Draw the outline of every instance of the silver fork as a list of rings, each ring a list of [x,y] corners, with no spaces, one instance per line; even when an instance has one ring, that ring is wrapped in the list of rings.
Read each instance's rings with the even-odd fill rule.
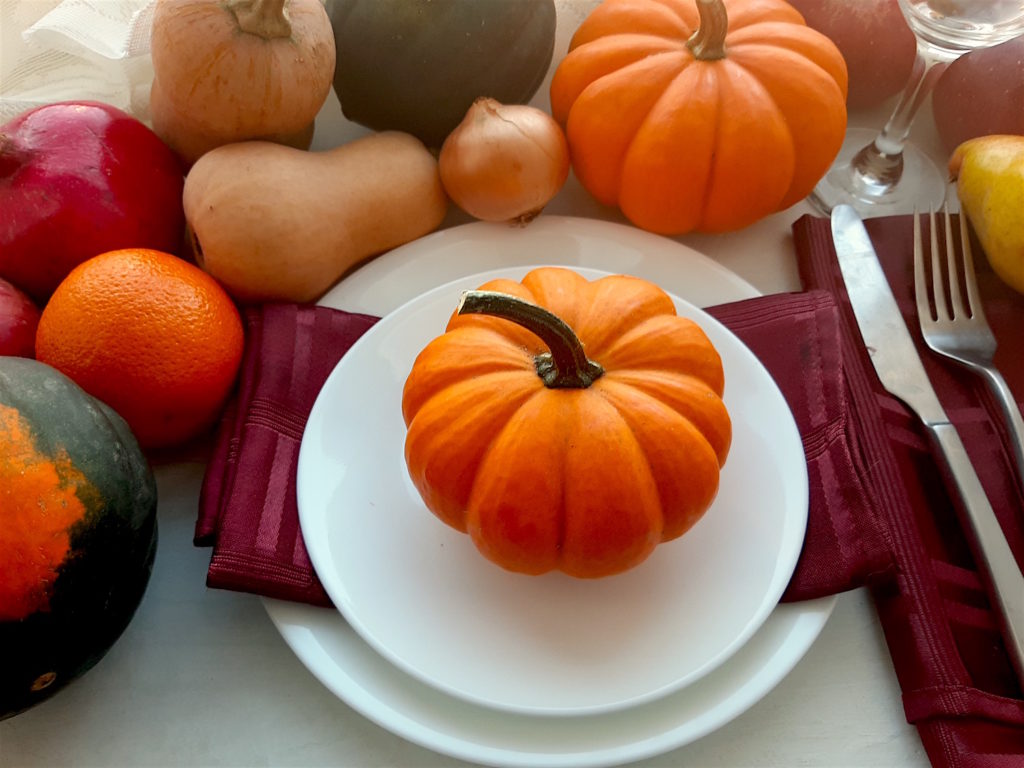
[[[945,248],[945,266],[940,255],[934,211],[929,211],[931,270],[931,289],[926,276],[925,259],[919,214],[914,215],[914,260],[916,303],[923,339],[932,350],[961,364],[982,377],[995,397],[1009,429],[1019,482],[1024,486],[1024,420],[1013,395],[1003,377],[992,363],[997,343],[985,317],[978,289],[966,221],[961,218],[959,257],[952,233],[951,217],[947,206],[944,212]],[[963,280],[966,291],[966,303],[961,292],[958,263],[962,263]]]

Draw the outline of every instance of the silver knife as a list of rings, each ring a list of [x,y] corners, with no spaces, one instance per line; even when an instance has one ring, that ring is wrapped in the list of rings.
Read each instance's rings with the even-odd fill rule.
[[[853,208],[847,205],[838,205],[831,212],[831,227],[835,248],[851,304],[874,367],[885,389],[906,404],[922,420],[939,459],[945,464],[943,473],[953,492],[958,495],[977,544],[975,554],[986,569],[1003,621],[1004,639],[1019,679],[1024,685],[1024,578],[957,432],[949,420],[929,380],[862,221]]]

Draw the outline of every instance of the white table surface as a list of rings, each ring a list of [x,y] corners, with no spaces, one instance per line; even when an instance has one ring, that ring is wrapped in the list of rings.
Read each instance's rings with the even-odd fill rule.
[[[411,744],[362,717],[322,686],[287,647],[256,596],[205,588],[210,551],[191,545],[204,462],[198,458],[158,465],[160,543],[150,586],[129,628],[97,666],[48,701],[0,724],[0,766],[351,766],[453,767],[458,761]],[[823,632],[794,670],[758,703],[730,723],[694,743],[635,765],[709,767],[918,768],[929,764],[915,729],[905,722],[898,687],[874,607],[865,590],[842,594]],[[790,226],[810,207],[802,203],[739,232],[716,236],[690,235],[676,238],[736,272],[764,293],[798,289]],[[572,178],[545,212],[625,222],[619,214],[595,204]],[[333,94],[319,117],[314,149],[328,148],[367,132],[345,120]],[[554,62],[564,54],[569,36],[591,1],[562,0]],[[913,140],[943,160],[927,104],[915,125]],[[888,104],[866,113],[850,115],[850,126],[879,127],[885,120]],[[532,103],[548,110],[546,80]],[[444,227],[470,220],[453,210]]]

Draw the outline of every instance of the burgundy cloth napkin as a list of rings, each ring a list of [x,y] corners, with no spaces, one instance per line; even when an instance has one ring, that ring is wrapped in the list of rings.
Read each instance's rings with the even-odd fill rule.
[[[1019,768],[1024,765],[1024,699],[998,630],[998,619],[968,542],[969,536],[959,519],[918,422],[901,403],[884,392],[874,372],[847,299],[827,220],[804,216],[792,228],[804,287],[829,292],[840,305],[842,336],[856,447],[867,459],[867,471],[862,477],[870,495],[876,498],[892,541],[898,576],[894,579],[874,582],[872,590],[902,692],[906,718],[917,727],[932,764],[954,768]],[[911,217],[868,219],[867,228],[933,384],[959,432],[1017,559],[1024,566],[1024,505],[998,409],[978,379],[927,350],[919,336],[913,293]],[[1000,343],[996,361],[1019,401],[1024,393],[1024,299],[1000,282],[981,257],[979,261],[979,281],[987,315]]]
[[[326,606],[331,604],[311,565],[300,533],[295,493],[297,455],[306,418],[327,375],[352,343],[373,324],[375,318],[320,307],[266,304],[246,311],[247,339],[237,396],[226,410],[203,484],[195,543],[214,546],[207,578],[208,585]],[[755,352],[774,375],[794,414],[802,436],[808,462],[810,509],[805,548],[783,599],[789,601],[829,595],[864,584],[892,570],[891,545],[876,508],[860,480],[865,468],[850,443],[851,421],[841,353],[839,314],[829,294],[819,291],[758,298],[715,307],[710,310]]]
[[[823,290],[755,298],[710,308],[708,312],[725,324],[753,351],[771,373],[791,409],[801,435],[807,463],[809,486],[809,510],[805,543],[792,578],[782,598],[784,602],[815,598],[837,593],[875,581],[889,574],[893,565],[891,543],[877,507],[860,479],[868,468],[854,447],[854,421],[845,377],[838,308],[830,295]]]
[[[292,304],[269,304],[244,310],[246,341],[236,395],[224,412],[202,486],[194,541],[198,545],[214,545],[206,583],[213,587],[251,592],[277,598],[330,606],[330,602],[312,568],[300,533],[295,491],[298,452],[307,417],[321,387],[340,357],[378,318],[366,315]]]

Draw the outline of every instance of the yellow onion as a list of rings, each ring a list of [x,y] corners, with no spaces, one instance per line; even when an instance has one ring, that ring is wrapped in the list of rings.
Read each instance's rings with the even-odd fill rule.
[[[449,134],[442,146],[439,157],[439,170],[442,183],[450,198],[465,212],[480,220],[526,223],[537,215],[561,189],[567,179],[570,165],[568,144],[561,128],[546,112],[527,105],[504,105],[493,99],[484,97],[474,101],[459,125]]]

